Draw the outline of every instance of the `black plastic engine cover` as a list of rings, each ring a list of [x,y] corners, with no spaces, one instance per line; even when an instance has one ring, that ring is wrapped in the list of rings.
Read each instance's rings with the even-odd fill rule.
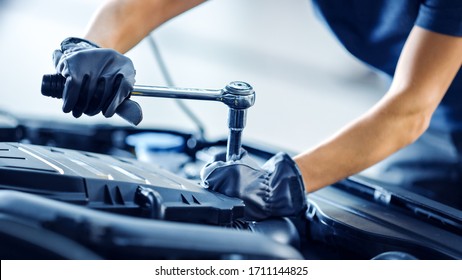
[[[95,209],[135,216],[186,222],[226,225],[230,224],[235,220],[243,217],[244,207],[242,200],[228,197],[218,193],[212,192],[193,182],[175,175],[155,165],[141,162],[133,159],[115,157],[106,155],[66,149],[17,143],[0,143],[0,189],[16,190],[89,207]]]

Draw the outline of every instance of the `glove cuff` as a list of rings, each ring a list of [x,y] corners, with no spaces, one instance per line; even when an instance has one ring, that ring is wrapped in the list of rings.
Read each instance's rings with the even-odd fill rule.
[[[271,201],[267,201],[270,205],[273,216],[295,216],[306,208],[305,189],[301,173],[295,161],[286,153],[278,153],[263,166],[270,174],[270,179],[269,186],[271,186]]]
[[[77,47],[82,49],[93,48],[101,48],[97,44],[88,40],[80,38],[74,37],[68,37],[61,42],[61,50],[63,53],[71,49],[75,49]]]

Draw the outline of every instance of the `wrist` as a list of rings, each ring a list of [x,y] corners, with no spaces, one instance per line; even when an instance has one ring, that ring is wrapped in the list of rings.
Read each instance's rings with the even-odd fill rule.
[[[100,48],[97,44],[91,41],[84,39],[76,37],[68,37],[61,42],[61,50],[64,54],[64,52],[77,47],[82,49],[95,48]]]

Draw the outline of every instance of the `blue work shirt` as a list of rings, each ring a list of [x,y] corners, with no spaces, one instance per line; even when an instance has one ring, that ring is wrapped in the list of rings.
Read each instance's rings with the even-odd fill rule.
[[[325,21],[336,36],[349,52],[372,67],[393,77],[399,56],[406,40],[412,28],[416,25],[428,30],[452,36],[462,36],[462,0],[318,0],[313,0],[315,10]],[[462,70],[459,71],[441,103],[433,115],[431,126],[434,128],[459,134],[462,132]]]

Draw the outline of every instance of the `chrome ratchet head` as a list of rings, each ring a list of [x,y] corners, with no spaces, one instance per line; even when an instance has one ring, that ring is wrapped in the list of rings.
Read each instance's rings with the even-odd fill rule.
[[[248,83],[239,81],[235,81],[228,84],[222,91],[222,102],[226,104],[229,107],[228,122],[229,133],[227,147],[227,161],[231,161],[239,159],[240,157],[242,138],[242,132],[246,125],[247,109],[254,105],[255,101],[255,92],[251,86]]]

